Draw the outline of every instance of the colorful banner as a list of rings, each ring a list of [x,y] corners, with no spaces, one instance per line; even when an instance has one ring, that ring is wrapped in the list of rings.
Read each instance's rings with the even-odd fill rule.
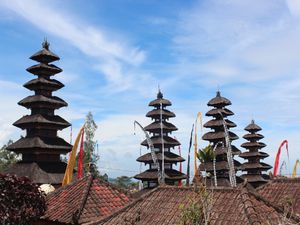
[[[198,174],[197,157],[198,149],[198,145],[197,128],[197,122],[199,118],[201,133],[202,136],[202,116],[201,112],[198,112],[196,118],[195,124],[195,128],[194,145],[194,177],[197,173]]]
[[[72,181],[73,176],[73,172],[76,160],[76,156],[77,150],[81,135],[84,130],[84,125],[80,130],[80,131],[77,136],[71,152],[66,169],[62,183],[62,186],[64,186],[68,184]]]
[[[83,161],[84,149],[83,145],[84,147],[84,129],[81,135],[81,138],[80,149],[78,161],[78,170],[77,177],[78,179],[82,178],[82,167]]]
[[[300,161],[298,160],[296,160],[296,162],[294,166],[292,177],[292,178],[296,178],[297,174],[297,168],[300,164]]]
[[[194,125],[193,123],[190,137],[188,152],[187,168],[187,178],[186,185],[189,186],[190,182],[190,154],[192,143],[193,133],[194,129]]]
[[[274,176],[277,176],[279,164],[280,158],[281,150],[284,144],[285,146],[286,144],[286,148],[288,157],[289,159],[288,146],[288,142],[289,141],[285,140],[280,144],[276,157],[274,167]]]

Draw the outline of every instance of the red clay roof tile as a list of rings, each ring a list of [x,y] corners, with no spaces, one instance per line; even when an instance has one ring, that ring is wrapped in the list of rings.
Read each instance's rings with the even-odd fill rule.
[[[64,187],[59,189],[47,196],[47,205],[48,207],[46,212],[42,219],[52,221],[57,221],[63,223],[73,224],[78,221],[79,224],[85,223],[97,218],[107,216],[123,207],[131,201],[131,197],[130,197],[122,191],[105,182],[98,179],[95,179],[91,176],[87,176]]]
[[[297,216],[300,216],[300,178],[272,178],[268,183],[261,187],[257,190],[260,195],[272,203],[277,205],[282,206],[285,204],[291,204],[292,207],[294,212]]]
[[[190,199],[194,199],[197,195],[192,188],[168,187],[159,187],[147,193],[140,198],[130,204],[117,212],[105,218],[101,218],[97,221],[89,223],[91,225],[119,225],[130,224],[149,225],[160,224],[169,225],[180,224],[181,220],[181,211],[180,206],[186,207],[190,204]],[[214,188],[207,191],[212,194],[213,204],[211,216],[211,225],[242,225],[264,224],[267,222],[272,225],[278,225],[283,217],[280,210],[267,203],[264,199],[258,197],[258,195],[243,188]],[[295,221],[289,221],[284,224],[291,224]],[[135,221],[137,223],[131,223]]]

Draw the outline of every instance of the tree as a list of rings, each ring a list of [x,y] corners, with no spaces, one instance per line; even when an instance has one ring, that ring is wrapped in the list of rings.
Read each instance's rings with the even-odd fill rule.
[[[0,174],[0,212],[1,224],[11,225],[15,224],[22,225],[28,225],[35,220],[36,220],[43,215],[46,209],[45,197],[44,193],[40,192],[37,185],[32,183],[28,178],[24,177],[19,178],[13,175],[8,175]]]
[[[126,176],[119,176],[121,177],[117,177],[113,182],[113,184],[120,188],[127,189],[133,189],[138,187],[138,182],[133,182],[131,179],[133,178]]]
[[[0,172],[4,172],[10,165],[16,163],[18,160],[18,155],[11,151],[6,150],[7,146],[11,145],[13,142],[14,141],[10,140],[6,143],[8,144],[3,145],[1,149],[0,150]]]
[[[205,163],[213,161],[214,157],[214,153],[211,145],[209,145],[207,146],[198,152],[197,157],[199,159],[201,163]]]
[[[93,116],[91,112],[89,112],[86,117],[85,125],[84,130],[85,128],[85,138],[84,145],[83,164],[83,169],[84,173],[86,173],[93,172],[95,176],[100,176],[100,174],[98,170],[96,165],[98,160],[98,157],[95,151],[96,146],[96,142],[94,140],[95,132],[97,128],[97,126],[93,118]],[[93,165],[92,167],[90,166]]]
[[[212,210],[214,205],[213,192],[211,191],[207,191],[206,187],[202,184],[201,183],[197,183],[194,187],[194,189],[192,195],[187,195],[187,203],[183,203],[178,207],[181,211],[181,221],[180,225],[209,225],[211,221]]]

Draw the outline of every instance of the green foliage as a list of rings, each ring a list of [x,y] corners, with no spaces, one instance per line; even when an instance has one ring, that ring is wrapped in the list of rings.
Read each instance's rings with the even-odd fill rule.
[[[121,177],[117,177],[112,183],[118,187],[121,188],[126,189],[130,189],[137,188],[138,186],[138,182],[133,182],[131,177],[123,176],[119,176]]]
[[[45,210],[46,210],[45,195],[38,190],[38,185],[32,183],[29,179],[25,177],[17,178],[16,176],[0,174],[0,219],[1,224],[8,224],[29,225],[33,221],[37,219],[44,214]]]
[[[85,127],[85,137],[84,148],[85,152],[84,159],[85,160],[88,162],[93,162],[91,161],[95,160],[95,152],[96,142],[93,140],[95,135],[95,132],[97,128],[97,126],[93,118],[93,116],[91,112],[89,112],[86,117]]]
[[[208,225],[210,224],[211,216],[213,205],[212,194],[208,192],[207,191],[204,186],[200,184],[199,186],[195,186],[194,192],[193,195],[189,196],[188,199],[188,203],[186,204],[180,204],[179,208],[181,212],[181,221],[180,225]]]
[[[10,165],[16,163],[18,160],[18,155],[10,151],[6,150],[7,146],[11,145],[13,142],[14,141],[10,140],[0,149],[0,172],[4,172]]]
[[[89,112],[86,117],[85,125],[84,130],[85,139],[84,143],[83,162],[82,161],[83,167],[83,173],[84,175],[90,172],[94,174],[97,177],[101,178],[100,172],[99,172],[97,167],[96,166],[98,159],[99,159],[95,152],[96,148],[96,142],[92,139],[94,139],[95,133],[97,126],[93,118],[93,116],[91,112]],[[79,162],[78,161],[79,153],[76,158],[77,158],[77,162]],[[78,163],[77,164],[76,162],[76,167],[78,164]]]
[[[205,163],[213,161],[214,157],[215,157],[212,146],[210,145],[207,146],[201,150],[199,150],[197,154],[197,158],[199,159],[201,163]]]

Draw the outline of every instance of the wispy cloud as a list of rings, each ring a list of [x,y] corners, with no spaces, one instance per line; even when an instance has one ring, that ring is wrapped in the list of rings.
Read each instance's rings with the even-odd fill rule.
[[[300,67],[298,62],[300,57],[300,7],[297,0],[280,0],[276,1],[262,0],[222,0],[200,1],[192,3],[190,9],[186,4],[175,7],[171,15],[167,13],[140,13],[138,22],[129,24],[137,27],[129,27],[119,18],[105,18],[109,20],[117,20],[118,25],[113,24],[110,29],[102,24],[92,25],[85,13],[73,13],[72,8],[58,7],[58,1],[4,0],[0,2],[0,8],[4,10],[10,20],[22,19],[30,29],[37,29],[71,47],[71,54],[62,61],[63,68],[73,68],[58,78],[68,85],[57,95],[63,98],[69,103],[69,107],[57,113],[74,123],[74,134],[88,111],[92,110],[99,126],[96,137],[100,144],[101,166],[136,171],[139,166],[135,160],[139,154],[141,136],[133,136],[133,120],[137,119],[145,125],[151,122],[144,115],[148,109],[146,104],[155,97],[157,87],[159,83],[166,98],[171,100],[174,104],[171,108],[178,116],[172,121],[180,129],[174,134],[182,144],[183,154],[186,155],[191,126],[197,111],[207,112],[206,102],[215,95],[216,88],[220,88],[223,95],[231,99],[233,104],[230,108],[236,114],[232,119],[239,126],[234,130],[240,137],[245,134],[244,128],[253,117],[264,128],[263,132],[270,156],[268,163],[272,163],[274,153],[282,137],[290,140],[291,155],[296,158],[299,132],[297,128],[300,124],[296,114],[300,109],[299,77]],[[0,111],[1,132],[0,141],[19,134],[10,124],[28,112],[15,104],[28,94],[20,84],[1,82],[0,99],[6,102],[6,108]],[[70,128],[59,133],[69,141]],[[234,145],[238,146],[244,141],[240,138]],[[124,6],[129,13],[136,13],[135,11]],[[134,38],[134,42],[124,34],[130,34]],[[94,1],[98,8],[103,2]],[[208,144],[202,140],[201,145]],[[15,26],[20,23],[9,23]],[[121,171],[114,174],[125,174]]]
[[[77,18],[76,17],[56,8],[52,8],[48,1],[47,3],[47,7],[44,7],[47,2],[31,0],[26,1],[18,0],[14,1],[4,0],[6,1],[1,1],[0,6],[8,8],[38,28],[48,33],[63,39],[77,48],[83,53],[95,59],[97,67],[106,78],[109,83],[116,85],[116,89],[123,88],[123,90],[132,86],[129,84],[122,86],[123,83],[127,83],[133,80],[128,73],[127,67],[134,68],[142,63],[145,59],[145,52],[138,47],[130,45],[125,38],[121,40],[112,38],[105,29],[91,26]]]
[[[298,91],[300,80],[300,69],[299,65],[300,51],[299,47],[300,33],[299,25],[300,5],[298,1],[291,0],[271,1],[247,1],[232,0],[224,1],[214,0],[212,1],[198,1],[193,8],[182,12],[177,24],[178,30],[173,39],[173,49],[179,62],[176,66],[178,73],[183,75],[181,79],[188,77],[196,83],[200,88],[209,86],[209,90],[221,88],[223,95],[231,99],[233,103],[232,109],[237,114],[232,120],[238,124],[237,135],[242,136],[246,132],[242,130],[250,121],[253,116],[261,123],[262,127],[266,127],[266,141],[270,148],[270,155],[274,155],[278,144],[283,137],[290,138],[293,146],[292,153],[295,158],[297,142],[294,137],[299,134],[294,126],[299,125],[296,112],[300,110],[300,95]],[[240,139],[236,145],[241,144],[244,140]],[[268,162],[272,164],[273,157]]]

